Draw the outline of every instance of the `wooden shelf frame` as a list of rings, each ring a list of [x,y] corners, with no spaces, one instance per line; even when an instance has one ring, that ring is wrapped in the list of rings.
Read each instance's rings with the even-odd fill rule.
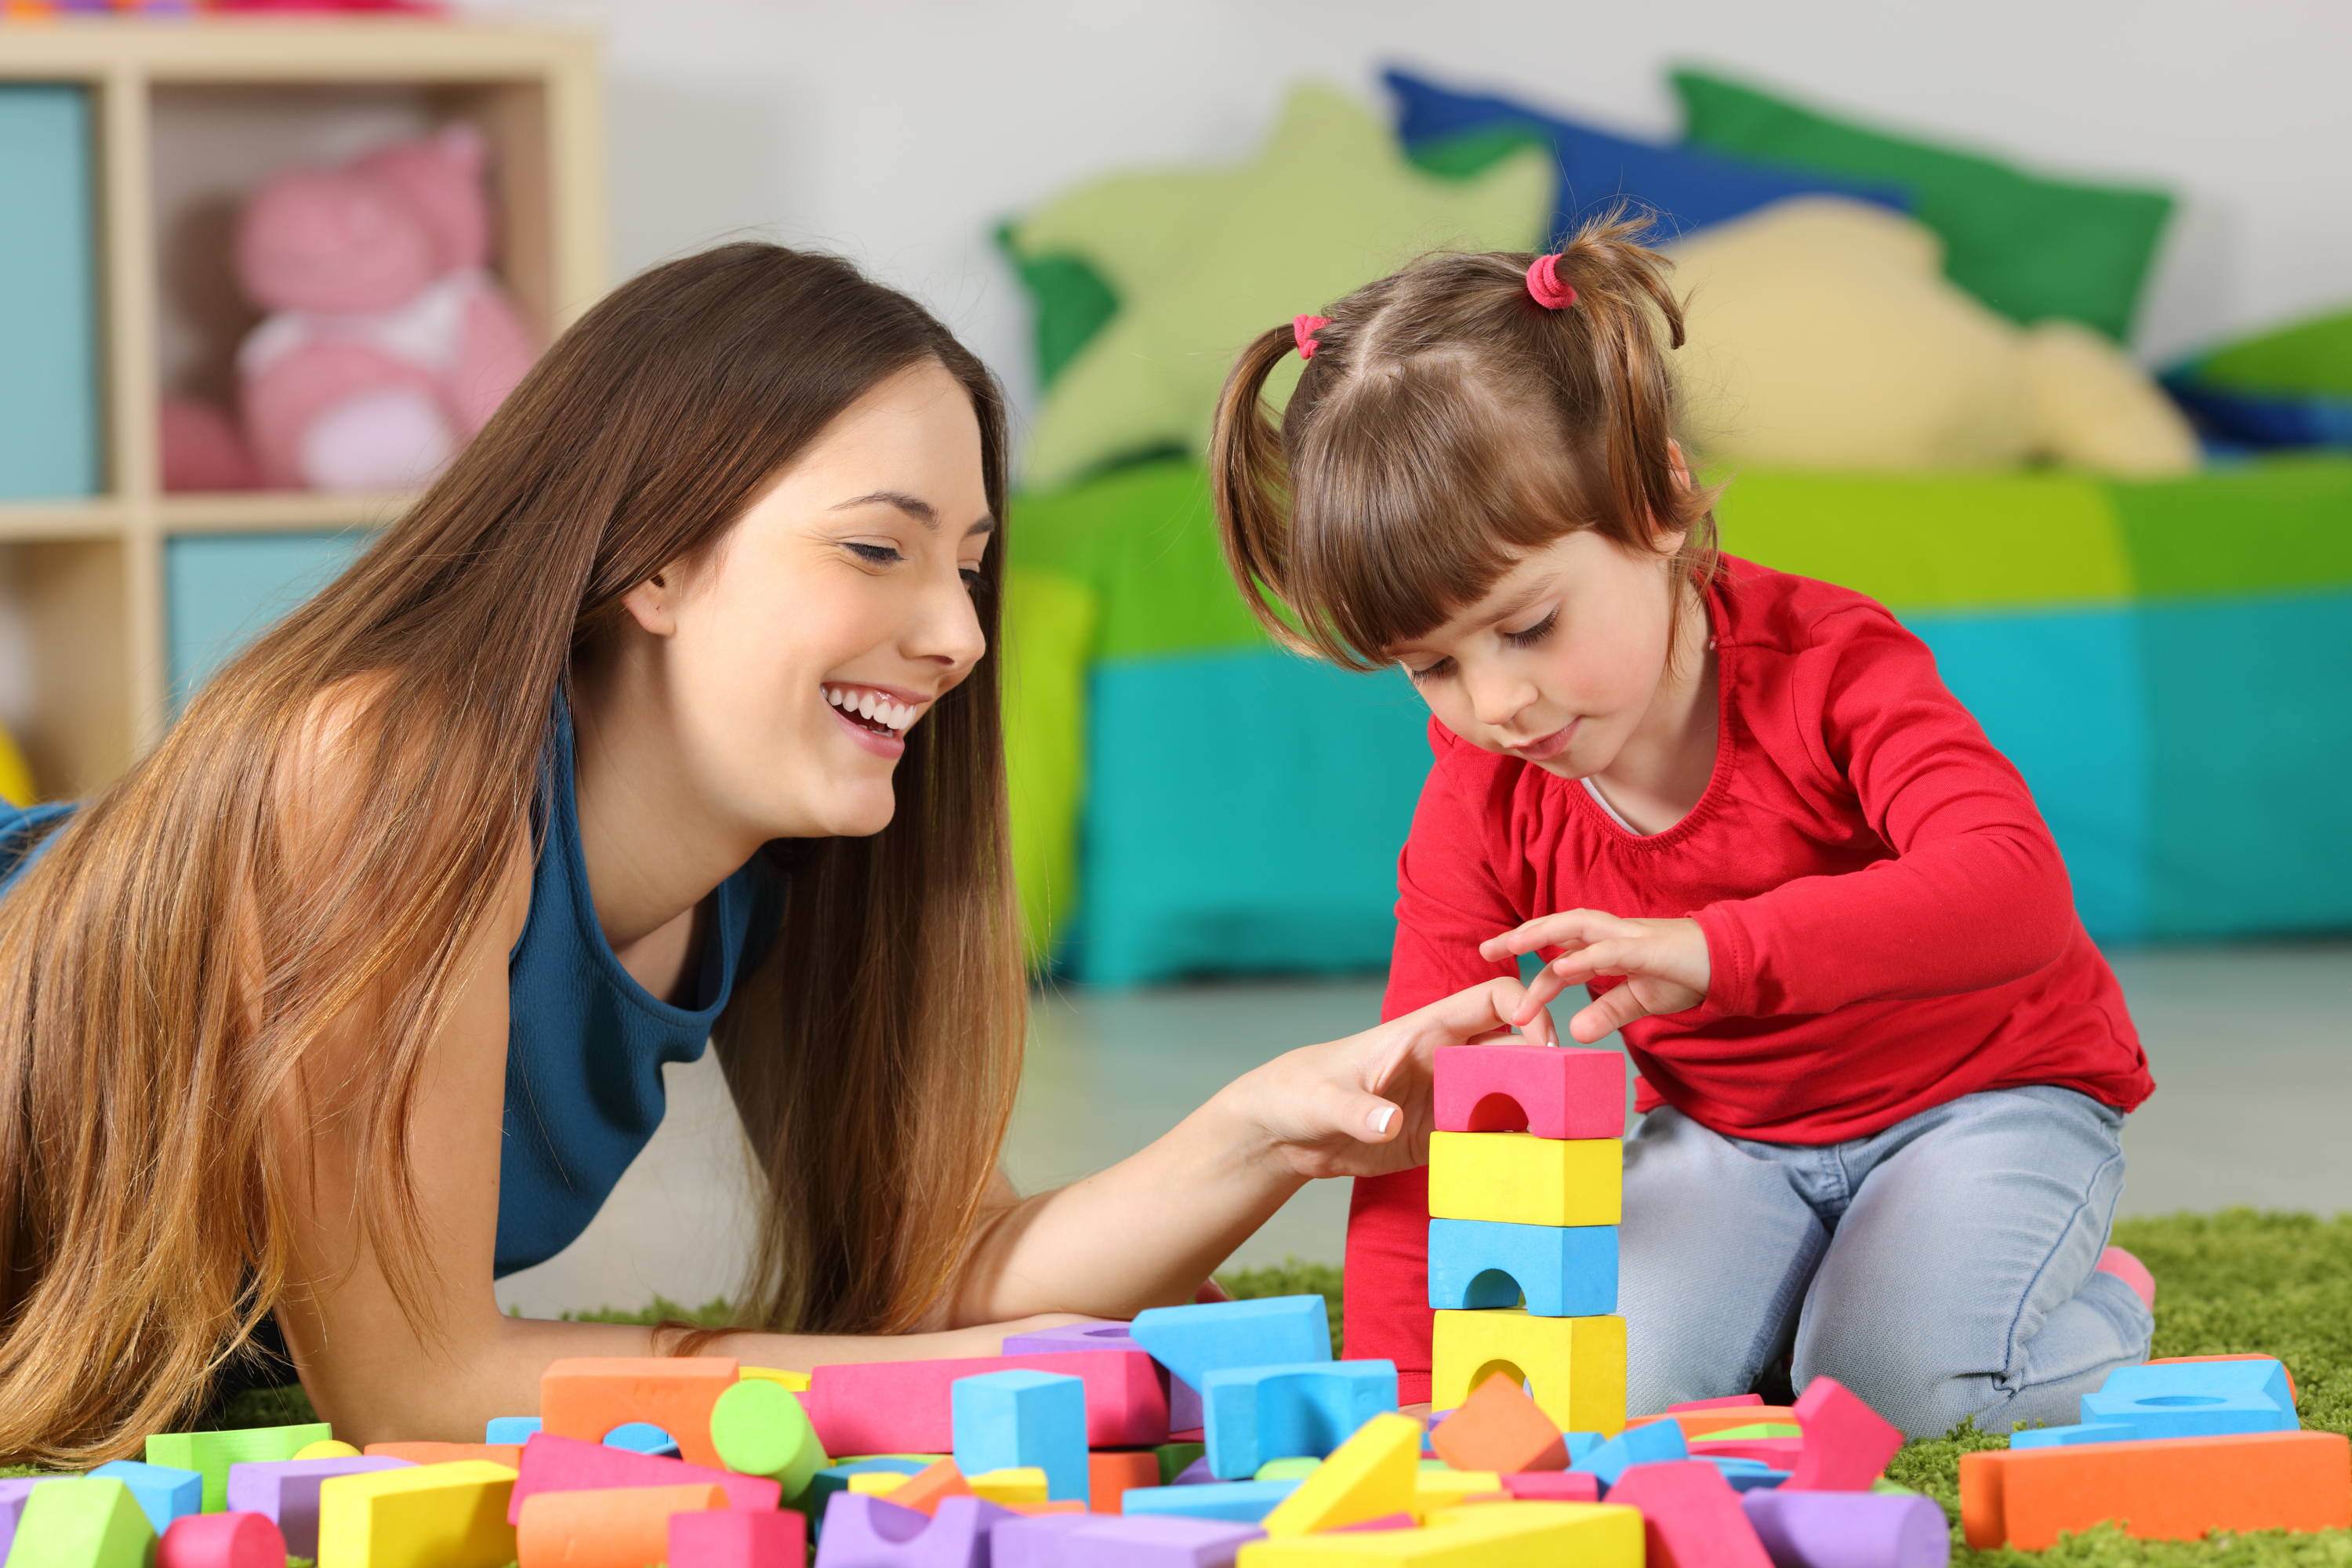
[[[176,89],[411,88],[436,94],[462,94],[496,148],[502,193],[499,270],[523,309],[551,338],[608,287],[602,85],[596,39],[583,31],[423,19],[215,16],[182,21],[123,16],[73,17],[0,27],[0,80],[78,84],[90,93],[94,134],[104,489],[89,499],[0,502],[0,564],[27,608],[39,714],[23,741],[46,794],[80,795],[103,785],[154,744],[170,719],[164,554],[173,536],[329,530],[381,525],[399,515],[404,497],[290,493],[166,495],[162,491],[156,416],[161,386],[154,137],[157,97]]]

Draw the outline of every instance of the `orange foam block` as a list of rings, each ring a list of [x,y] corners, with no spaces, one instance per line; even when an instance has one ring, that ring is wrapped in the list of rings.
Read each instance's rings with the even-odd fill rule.
[[[1832,1378],[1815,1377],[1791,1408],[1802,1433],[1802,1444],[1791,1478],[1782,1485],[1789,1490],[1867,1491],[1903,1444],[1903,1433]]]
[[[692,1485],[538,1493],[524,1500],[517,1534],[517,1568],[641,1568],[666,1559],[671,1516],[724,1508],[727,1494],[717,1485]]]
[[[1687,1441],[1698,1441],[1717,1432],[1766,1424],[1797,1424],[1798,1418],[1793,1407],[1765,1405],[1759,1400],[1733,1406],[1708,1403],[1696,1407],[1671,1406],[1664,1415],[1633,1417],[1627,1422],[1628,1428],[1648,1425],[1658,1420],[1671,1418],[1683,1427]]]
[[[400,1458],[419,1466],[470,1460],[484,1460],[517,1469],[520,1466],[522,1446],[429,1441],[393,1441],[368,1445],[362,1451],[366,1457]]]
[[[634,1421],[659,1426],[677,1442],[681,1459],[712,1468],[725,1468],[710,1433],[711,1415],[719,1397],[739,1382],[739,1363],[728,1358],[567,1358],[552,1363],[542,1376],[541,1402],[541,1432],[599,1443],[615,1428]]]
[[[1122,1512],[1122,1498],[1128,1489],[1159,1487],[1161,1483],[1158,1455],[1152,1450],[1105,1450],[1089,1454],[1089,1511],[1114,1515]]]
[[[736,1474],[667,1457],[640,1454],[591,1441],[543,1433],[533,1435],[526,1444],[512,1490],[508,1522],[519,1525],[521,1508],[530,1496],[540,1493],[622,1488],[670,1487],[702,1484],[721,1486],[733,1508],[772,1510],[781,1506],[781,1486],[773,1479]]]
[[[1742,1508],[1739,1498],[1716,1466],[1703,1459],[1636,1464],[1626,1468],[1609,1490],[1609,1502],[1640,1509],[1643,1521],[1646,1568],[1772,1568],[1772,1563]]]
[[[1503,1474],[1566,1469],[1568,1459],[1563,1434],[1527,1394],[1514,1378],[1499,1372],[1482,1382],[1463,1404],[1433,1429],[1429,1439],[1436,1456],[1456,1470]]]
[[[949,1497],[975,1495],[953,1459],[944,1458],[933,1463],[892,1489],[888,1495],[892,1504],[934,1517],[940,1503]]]
[[[2044,1549],[2063,1533],[2114,1520],[2130,1535],[2141,1539],[2196,1540],[2213,1531],[2352,1529],[2352,1442],[2340,1433],[2288,1431],[1979,1452],[1961,1456],[1959,1477],[1964,1535],[1970,1548]]]

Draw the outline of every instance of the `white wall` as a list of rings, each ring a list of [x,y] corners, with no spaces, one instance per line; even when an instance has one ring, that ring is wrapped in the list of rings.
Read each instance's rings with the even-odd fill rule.
[[[1679,5],[1508,0],[862,0],[822,5],[770,0],[474,0],[480,15],[567,20],[601,29],[608,42],[615,264],[625,271],[743,231],[840,249],[931,304],[1026,397],[1031,384],[1025,321],[1013,284],[986,238],[992,226],[1082,178],[1136,163],[1239,158],[1265,130],[1286,83],[1310,74],[1354,87],[1376,104],[1378,66],[1395,59],[1456,80],[1508,88],[1635,132],[1667,133],[1676,119],[1662,74],[1670,62],[1708,63],[1814,97],[1822,104],[2069,174],[2163,184],[2183,199],[2143,310],[2138,349],[2156,361],[2220,335],[2352,299],[2352,8],[2334,0],[2242,0],[2231,6],[2179,0],[1685,0]]]

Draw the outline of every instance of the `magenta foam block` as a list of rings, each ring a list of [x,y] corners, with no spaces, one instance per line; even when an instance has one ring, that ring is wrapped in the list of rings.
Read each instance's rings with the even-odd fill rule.
[[[226,1484],[226,1506],[229,1510],[261,1514],[273,1522],[285,1540],[287,1552],[299,1557],[316,1557],[320,1486],[334,1477],[414,1467],[411,1461],[389,1456],[362,1456],[305,1460],[237,1462],[230,1465]]]
[[[1695,1457],[1751,1459],[1779,1469],[1791,1470],[1802,1450],[1803,1441],[1800,1438],[1779,1438],[1699,1439],[1689,1442],[1689,1452]]]
[[[1609,1488],[1608,1502],[1638,1508],[1643,1514],[1646,1568],[1774,1568],[1732,1489],[1716,1467],[1701,1458],[1629,1466]]]
[[[777,1480],[700,1467],[677,1458],[641,1454],[587,1440],[542,1432],[532,1436],[524,1446],[518,1477],[512,1487],[509,1522],[519,1524],[523,1502],[538,1492],[709,1484],[725,1488],[731,1508],[775,1510],[781,1506],[781,1487]]]
[[[1531,1471],[1505,1475],[1501,1478],[1506,1490],[1515,1499],[1528,1500],[1597,1502],[1601,1500],[1601,1484],[1598,1477],[1588,1472],[1573,1471]]]
[[[1743,1509],[1776,1568],[1945,1568],[1951,1551],[1950,1528],[1941,1508],[1927,1497],[1893,1493],[1793,1491],[1783,1489],[1750,1491],[1741,1499]]]
[[[254,1511],[229,1511],[221,1513],[187,1515],[174,1521],[160,1541],[154,1555],[154,1568],[284,1568],[289,1551],[289,1542],[272,1519]]]
[[[774,1511],[732,1508],[673,1513],[667,1521],[666,1568],[805,1568],[807,1520],[801,1512],[788,1510]]]
[[[1627,1059],[1616,1050],[1498,1043],[1443,1047],[1433,1057],[1433,1110],[1436,1130],[1474,1132],[1523,1131],[1546,1139],[1617,1139],[1625,1132]]]
[[[1415,1520],[1411,1513],[1394,1513],[1334,1527],[1329,1533],[1358,1532],[1372,1532],[1411,1529],[1415,1527]]]
[[[1733,1396],[1671,1404],[1665,1407],[1664,1414],[1669,1415],[1699,1411],[1763,1405],[1765,1402],[1760,1394],[1750,1393]]]
[[[1903,1433],[1832,1377],[1814,1378],[1792,1406],[1801,1432],[1801,1447],[1785,1488],[1790,1490],[1866,1491],[1904,1443]]]
[[[1087,1350],[1139,1350],[1128,1322],[1117,1321],[1096,1321],[1008,1336],[1001,1343],[1002,1355],[1056,1354]],[[1202,1403],[1196,1389],[1161,1366],[1160,1376],[1169,1398],[1171,1431],[1179,1432],[1201,1428],[1202,1422]]]
[[[1169,1401],[1153,1358],[1139,1350],[1109,1350],[1048,1354],[840,1364],[816,1367],[803,1402],[827,1454],[945,1453],[954,1448],[952,1385],[958,1379],[1008,1370],[1025,1370],[1078,1377],[1084,1384],[1089,1447],[1146,1447],[1169,1440]]]
[[[933,1517],[894,1505],[881,1498],[844,1491],[828,1500],[814,1568],[991,1568],[990,1535],[997,1527],[1021,1516],[972,1496],[953,1496],[941,1500]]]

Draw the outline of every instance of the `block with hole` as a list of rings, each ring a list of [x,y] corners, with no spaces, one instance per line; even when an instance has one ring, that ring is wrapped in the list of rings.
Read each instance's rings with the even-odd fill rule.
[[[1742,1508],[1740,1498],[1715,1466],[1704,1460],[1684,1459],[1628,1467],[1608,1489],[1611,1502],[1639,1509],[1643,1517],[1647,1568],[1773,1568],[1773,1563]]]
[[[1012,1369],[958,1379],[950,1388],[953,1449],[957,1464],[968,1474],[1014,1467],[1035,1466],[1045,1471],[1048,1500],[1087,1500],[1090,1477],[1085,1384],[1077,1377],[1029,1369]]]
[[[1803,1436],[1787,1488],[1793,1491],[1816,1490],[1856,1491],[1868,1489],[1905,1442],[1902,1432],[1832,1377],[1814,1377],[1792,1406]]]
[[[1304,1477],[1298,1488],[1265,1517],[1264,1529],[1269,1536],[1310,1533],[1411,1510],[1423,1428],[1421,1421],[1393,1412],[1375,1415]]]
[[[681,1458],[713,1468],[724,1466],[710,1436],[711,1415],[719,1396],[740,1381],[738,1363],[730,1359],[694,1357],[585,1357],[562,1359],[551,1363],[541,1378],[540,1414],[544,1433],[602,1443],[614,1429],[637,1421],[656,1426],[677,1440]]]
[[[1213,1481],[1130,1490],[1124,1500],[1125,1514],[1160,1514],[1251,1523],[1257,1523],[1302,1483],[1292,1479]]]
[[[730,1508],[697,1512],[674,1512],[668,1519],[665,1568],[806,1568],[806,1518],[795,1510],[757,1510]]]
[[[2295,1430],[2300,1425],[2284,1365],[2273,1358],[2119,1367],[2110,1373],[2099,1390],[2081,1397],[2081,1423],[2129,1426],[2139,1439]]]
[[[413,1461],[394,1458],[355,1456],[345,1458],[240,1462],[230,1467],[226,1488],[226,1506],[229,1510],[257,1513],[275,1522],[291,1555],[314,1559],[317,1554],[320,1496],[324,1482],[338,1477],[413,1468]]]
[[[2135,1538],[2189,1541],[2214,1531],[2305,1531],[2352,1529],[2352,1446],[2341,1433],[2294,1431],[1979,1452],[1961,1455],[1959,1475],[1962,1524],[1967,1544],[1982,1551],[2005,1544],[2026,1551],[2046,1549],[2061,1535],[2112,1521]]]
[[[1538,1226],[1615,1226],[1622,1219],[1622,1146],[1617,1140],[1551,1140],[1517,1132],[1477,1133],[1437,1131],[1431,1134],[1428,1186],[1429,1213],[1433,1218],[1492,1221]]]
[[[1875,1568],[1946,1568],[1951,1551],[1950,1527],[1941,1507],[1923,1495],[1862,1492],[1790,1492],[1780,1489],[1757,1489],[1742,1495],[1742,1510],[1775,1563],[1871,1564]]]
[[[293,1458],[296,1452],[312,1444],[331,1439],[331,1430],[325,1422],[209,1432],[155,1434],[145,1439],[143,1458],[150,1464],[198,1471],[205,1478],[203,1512],[221,1511],[225,1506],[227,1472],[233,1464],[247,1460],[281,1460]]]
[[[671,1458],[637,1454],[585,1439],[542,1432],[525,1443],[509,1502],[509,1523],[519,1523],[523,1501],[538,1492],[625,1487],[664,1487],[699,1484],[717,1484],[726,1490],[732,1507],[772,1510],[782,1504],[781,1487],[773,1479],[738,1474]]]
[[[1573,1563],[1578,1568],[1643,1568],[1643,1538],[1641,1515],[1633,1509],[1603,1504],[1510,1501],[1469,1504],[1435,1514],[1422,1529],[1339,1531],[1260,1541],[1242,1547],[1236,1568],[1339,1568],[1345,1564],[1382,1563],[1400,1568],[1520,1568],[1536,1563]]]
[[[320,1489],[319,1560],[340,1568],[504,1568],[517,1560],[517,1535],[507,1516],[516,1480],[516,1471],[482,1459],[460,1461],[332,1478]]]
[[[1429,1223],[1427,1247],[1428,1300],[1433,1310],[1483,1310],[1521,1307],[1537,1316],[1578,1317],[1603,1315],[1616,1310],[1618,1285],[1618,1227],[1612,1226],[1573,1227],[1433,1217]]]
[[[525,1501],[517,1531],[517,1568],[640,1568],[661,1560],[667,1548],[669,1521],[673,1515],[724,1508],[726,1493],[712,1484],[537,1493]]]
[[[1328,1312],[1322,1296],[1296,1295],[1149,1309],[1138,1315],[1130,1326],[1131,1339],[1174,1377],[1205,1394],[1203,1381],[1210,1373],[1229,1368],[1327,1362],[1332,1358]]]
[[[1267,1458],[1329,1455],[1373,1416],[1398,1407],[1395,1363],[1379,1359],[1231,1368],[1208,1373],[1202,1384],[1208,1468],[1220,1479],[1237,1479],[1253,1475]]]
[[[1433,1068],[1433,1124],[1439,1131],[1470,1132],[1524,1131],[1552,1140],[1618,1139],[1624,1131],[1627,1102],[1627,1058],[1612,1050],[1507,1043],[1488,1043],[1447,1047],[1435,1053]]]
[[[882,1500],[836,1492],[826,1506],[814,1560],[814,1568],[988,1568],[990,1533],[1003,1523],[1020,1516],[968,1494],[940,1500],[936,1516],[928,1516]]]
[[[1150,1447],[1169,1437],[1167,1394],[1152,1356],[1137,1350],[1108,1350],[1055,1354],[832,1364],[816,1369],[803,1402],[822,1447],[832,1455],[950,1451],[954,1445],[953,1385],[958,1379],[1003,1371],[1024,1370],[1079,1378],[1084,1384],[1088,1446],[1107,1447]]]
[[[1510,1375],[1496,1373],[1482,1381],[1465,1401],[1430,1431],[1430,1440],[1437,1455],[1454,1469],[1514,1474],[1518,1472],[1564,1469],[1569,1463],[1565,1436]]]
[[[150,1568],[156,1535],[130,1487],[112,1478],[61,1477],[42,1479],[22,1491],[12,1534],[6,1544],[8,1561],[45,1568]]]
[[[278,1527],[266,1516],[247,1511],[230,1511],[213,1514],[193,1514],[178,1518],[157,1542],[153,1568],[285,1568],[290,1549]]]
[[[1499,1372],[1525,1385],[1543,1414],[1563,1431],[1614,1435],[1626,1426],[1625,1321],[1621,1317],[1546,1318],[1516,1310],[1439,1311],[1433,1314],[1432,1399],[1438,1409],[1458,1408],[1474,1388]]]

